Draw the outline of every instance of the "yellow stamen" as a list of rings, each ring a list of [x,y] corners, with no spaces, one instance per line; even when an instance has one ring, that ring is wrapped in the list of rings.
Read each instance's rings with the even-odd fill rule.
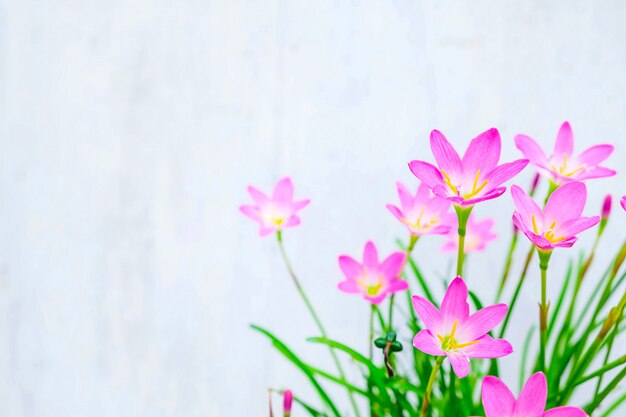
[[[456,187],[456,186],[453,185],[449,176],[444,170],[441,170],[441,174],[442,173],[444,177],[444,181],[453,192],[458,195],[458,191]]]
[[[457,329],[458,321],[459,320],[455,320],[454,322],[449,336],[444,337],[438,334],[436,336],[442,344],[442,349],[447,351],[460,349],[466,347],[473,345],[479,342],[479,340],[472,341],[458,344],[455,338],[455,334]]]
[[[458,320],[455,320],[453,324],[453,326],[449,337],[451,338],[449,339],[454,339],[454,337],[458,323]]]
[[[536,220],[534,215],[531,216],[533,228],[535,234],[539,234],[538,228],[537,227]]]
[[[474,196],[484,189],[488,182],[488,180],[484,180],[481,184],[482,185],[478,186],[478,182],[480,175],[480,169],[478,169],[476,173],[474,181],[471,192],[463,195],[464,199],[468,199]]]
[[[564,175],[570,177],[579,172],[585,169],[585,166],[582,166],[570,172]]]

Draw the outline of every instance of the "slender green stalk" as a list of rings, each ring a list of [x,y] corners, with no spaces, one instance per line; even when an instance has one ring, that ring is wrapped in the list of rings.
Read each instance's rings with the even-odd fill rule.
[[[371,303],[371,308],[369,324],[369,357],[370,361],[371,361],[373,357],[373,353],[374,331],[374,323],[375,309],[375,305]]]
[[[620,372],[607,386],[607,387],[594,398],[593,402],[586,406],[585,409],[586,412],[591,415],[607,396],[610,392],[614,390],[624,377],[626,377],[626,366]]]
[[[500,281],[500,283],[496,297],[496,302],[499,301],[503,291],[510,272],[510,269],[512,264],[513,254],[515,250],[518,241],[519,233],[517,228],[514,228],[514,232],[511,241],[505,263],[503,272]]]
[[[552,252],[551,250],[547,251],[538,249],[541,273],[541,299],[539,320],[540,326],[540,351],[539,362],[540,370],[545,373],[547,334],[548,313],[549,305],[547,301],[547,271],[549,262]]]
[[[463,277],[464,251],[464,247],[466,232],[467,223],[473,206],[465,207],[455,206],[455,210],[457,214],[458,222],[458,245],[457,262],[456,275]]]
[[[511,300],[509,304],[509,309],[501,329],[499,337],[503,338],[509,323],[514,308],[516,304],[529,267],[530,263],[535,252],[535,247],[531,246],[525,260],[524,266],[521,273],[515,290]]]
[[[305,304],[310,314],[314,320],[321,334],[324,338],[328,338],[327,333],[308,296],[304,290],[293,268],[284,247],[281,230],[277,231],[277,239],[281,254],[290,276],[298,292]],[[335,364],[342,380],[346,381],[345,373],[341,364],[335,352],[332,348],[329,348],[333,361]],[[348,389],[348,394],[355,416],[360,417],[360,413],[352,392]]]
[[[425,417],[429,407],[430,403],[431,396],[435,380],[445,356],[441,356],[437,358],[437,359],[430,375],[427,387],[425,392],[420,414],[420,417]]]

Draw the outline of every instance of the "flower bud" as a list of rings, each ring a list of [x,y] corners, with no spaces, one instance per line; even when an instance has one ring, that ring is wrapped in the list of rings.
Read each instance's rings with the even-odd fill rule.
[[[283,393],[283,408],[284,412],[283,415],[284,417],[288,417],[291,415],[291,411],[293,399],[293,394],[291,390],[285,390]]]
[[[539,181],[540,177],[540,174],[537,173],[533,179],[529,193],[530,196],[532,197],[535,193],[538,186]]]
[[[605,228],[611,211],[612,199],[611,195],[609,194],[608,193],[604,200],[601,213],[601,218],[598,230],[598,234],[601,235],[603,232]]]

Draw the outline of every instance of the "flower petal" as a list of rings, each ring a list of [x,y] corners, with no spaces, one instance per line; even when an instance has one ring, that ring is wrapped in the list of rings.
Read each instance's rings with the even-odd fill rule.
[[[484,179],[488,181],[487,188],[491,190],[499,186],[515,176],[520,172],[528,165],[529,161],[528,159],[518,159],[518,160],[500,165],[493,169]]]
[[[598,166],[589,170],[587,170],[574,177],[578,180],[582,180],[608,177],[616,175],[616,171],[608,168]]]
[[[443,134],[437,130],[432,130],[430,137],[430,143],[431,149],[440,170],[445,171],[453,181],[460,181],[463,177],[463,168],[461,160],[458,154],[452,145],[447,140]]]
[[[408,282],[402,279],[393,279],[389,284],[387,288],[387,292],[392,293],[394,293],[408,289]]]
[[[577,157],[578,162],[584,164],[588,166],[594,166],[599,164],[605,160],[611,155],[614,150],[614,146],[607,144],[602,144],[593,146],[587,149],[583,152]]]
[[[252,186],[248,186],[248,192],[257,205],[262,205],[266,204],[269,200],[268,196],[261,191],[256,188]]]
[[[364,247],[363,256],[363,265],[367,270],[372,271],[377,270],[379,266],[378,255],[377,249],[372,241],[368,241]]]
[[[405,253],[401,252],[394,252],[385,259],[382,263],[379,268],[380,273],[387,279],[390,280],[397,277],[400,272],[405,261],[406,257]]]
[[[243,205],[239,207],[240,212],[246,216],[256,221],[261,221],[258,209],[256,206],[247,205]]]
[[[543,413],[542,417],[588,417],[588,415],[581,409],[577,407],[567,406],[563,406],[561,407],[557,407],[547,411]]]
[[[389,211],[400,221],[404,223],[405,218],[404,217],[404,213],[397,207],[391,204],[387,204],[386,206]]]
[[[468,291],[467,287],[464,281],[461,277],[456,277],[449,286],[444,296],[441,306],[441,313],[447,325],[451,325],[456,320],[463,320],[469,316],[469,304],[467,303]]]
[[[533,199],[529,196],[517,185],[513,185],[511,188],[511,194],[518,213],[520,214],[522,220],[526,226],[531,227],[530,222],[533,215],[538,219],[542,219],[542,210]]]
[[[515,416],[524,417],[540,417],[543,413],[546,405],[547,395],[547,381],[545,375],[540,372],[534,374],[527,380],[519,396],[515,407],[514,414]]]
[[[375,296],[371,297],[373,296],[364,295],[366,296],[364,298],[373,304],[377,305],[381,303],[386,297],[388,292],[384,291],[379,294],[380,295]]]
[[[338,283],[338,289],[346,293],[360,293],[359,288],[355,281],[353,280],[347,280]]]
[[[462,352],[470,358],[497,358],[509,355],[513,352],[513,347],[509,342],[503,339],[493,339],[488,335],[484,335],[483,337],[479,338],[477,343],[460,350]]]
[[[291,178],[287,177],[280,179],[274,189],[272,199],[279,203],[291,203],[293,196],[293,186]]]
[[[485,335],[499,324],[500,324],[507,314],[508,308],[507,304],[498,304],[494,305],[488,306],[478,311],[459,324],[459,328],[457,333],[459,341],[464,342],[474,341]]]
[[[576,181],[563,185],[558,188],[551,194],[543,211],[544,219],[548,224],[556,221],[557,225],[563,223],[564,221],[580,217],[587,199],[587,193],[585,185],[581,182]]]
[[[501,142],[500,135],[497,129],[492,128],[480,134],[471,141],[462,159],[463,171],[469,175],[479,170],[486,174],[496,167],[501,153]]]
[[[528,136],[524,135],[519,135],[515,136],[515,145],[522,153],[532,164],[537,165],[543,165],[547,164],[547,157],[545,153],[538,143],[534,140]]]
[[[425,204],[430,200],[431,194],[430,187],[424,183],[422,181],[418,187],[414,200],[416,203]]]
[[[450,362],[454,372],[458,378],[463,378],[469,374],[470,368],[470,362],[468,357],[462,354],[458,353],[448,353],[447,356]]]
[[[565,155],[570,156],[573,151],[573,135],[572,130],[570,124],[566,120],[561,126],[557,135],[554,148],[553,155],[560,157],[565,154]]]
[[[415,160],[410,162],[409,163],[409,167],[412,173],[419,179],[432,189],[434,187],[443,183],[443,178],[438,168],[433,165],[429,163],[424,161]]]
[[[558,229],[558,233],[568,236],[573,236],[577,234],[598,224],[600,220],[600,216],[594,216],[592,217],[581,217],[577,218],[567,221],[560,225]]]
[[[460,197],[458,198],[462,200],[461,206],[467,206],[479,203],[480,202],[485,201],[496,198],[502,195],[506,191],[506,187],[499,187],[494,189],[479,197],[472,199],[468,200],[464,200]],[[451,197],[449,199],[453,201]]]
[[[414,205],[414,201],[413,197],[408,189],[401,182],[397,182],[397,189],[399,198],[403,211],[408,211],[412,209]]]
[[[298,226],[301,222],[300,218],[297,216],[292,215],[283,226],[285,228],[289,227],[293,227]]]
[[[482,401],[485,411],[486,417],[508,417],[512,416],[516,400],[514,396],[504,382],[497,378],[492,376],[485,376],[482,383]]]
[[[347,279],[354,280],[358,277],[360,277],[363,271],[362,265],[352,258],[344,255],[338,258],[340,268]]]
[[[293,203],[292,206],[292,210],[295,212],[300,210],[308,205],[311,201],[310,199],[305,199]]]
[[[441,343],[430,331],[426,329],[421,329],[415,336],[413,340],[413,346],[417,349],[427,354],[437,356],[445,356],[445,352],[441,348]]]
[[[438,333],[442,324],[442,316],[439,310],[427,299],[417,295],[411,297],[414,310],[416,314],[428,329],[432,330],[433,332]]]

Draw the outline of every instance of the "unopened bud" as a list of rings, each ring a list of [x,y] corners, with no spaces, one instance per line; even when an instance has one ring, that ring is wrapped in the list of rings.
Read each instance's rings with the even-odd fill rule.
[[[607,194],[605,198],[603,203],[601,215],[603,219],[608,219],[609,216],[611,211],[612,202],[612,198],[611,194]]]
[[[539,183],[540,178],[540,174],[537,173],[533,179],[529,193],[530,196],[532,197],[536,191],[537,188]]]
[[[283,415],[284,417],[288,417],[291,415],[291,411],[293,400],[293,395],[292,391],[288,389],[283,392],[283,411],[284,411]]]

